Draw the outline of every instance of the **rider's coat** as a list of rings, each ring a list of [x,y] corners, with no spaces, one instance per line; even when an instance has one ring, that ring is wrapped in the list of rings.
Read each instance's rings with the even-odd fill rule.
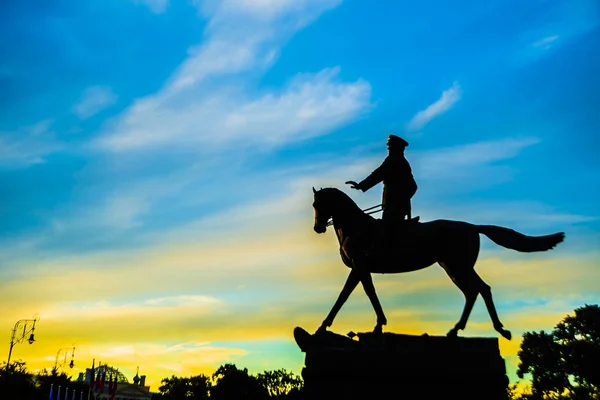
[[[382,205],[385,219],[385,214],[396,217],[403,219],[410,211],[410,200],[417,190],[417,185],[414,179],[410,165],[404,156],[404,152],[391,152],[379,167],[373,171],[370,175],[358,184],[358,188],[364,192],[371,188],[382,181],[384,186],[383,190]]]

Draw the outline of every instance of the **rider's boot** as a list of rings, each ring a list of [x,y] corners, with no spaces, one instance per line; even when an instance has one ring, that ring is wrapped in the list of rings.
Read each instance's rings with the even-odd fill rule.
[[[409,203],[408,215],[407,213],[408,222],[414,223],[419,222],[420,218],[420,216],[412,217],[412,207]]]
[[[383,247],[387,248],[391,248],[396,242],[396,237],[398,225],[404,222],[400,221],[397,221],[391,218],[387,219],[384,219],[383,224]]]

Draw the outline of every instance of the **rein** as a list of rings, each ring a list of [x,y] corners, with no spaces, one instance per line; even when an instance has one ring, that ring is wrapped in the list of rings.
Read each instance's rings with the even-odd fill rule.
[[[364,212],[368,215],[374,214],[382,211],[382,204],[378,204],[380,205],[373,206],[362,210]],[[326,226],[330,226],[333,225],[333,220],[331,219],[329,219],[326,225]]]

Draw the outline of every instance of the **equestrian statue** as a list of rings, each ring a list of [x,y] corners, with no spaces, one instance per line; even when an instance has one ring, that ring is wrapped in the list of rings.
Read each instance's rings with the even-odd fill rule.
[[[349,196],[335,188],[313,189],[314,197],[313,207],[315,212],[314,231],[320,234],[325,232],[331,221],[339,243],[342,261],[351,271],[337,300],[317,331],[321,333],[331,326],[337,314],[356,286],[361,283],[377,315],[377,322],[373,332],[380,333],[387,321],[373,285],[371,273],[401,273],[419,270],[438,263],[465,296],[465,305],[460,319],[446,335],[452,337],[457,336],[458,331],[464,329],[477,296],[481,294],[496,331],[507,339],[511,340],[511,332],[505,329],[498,316],[492,297],[491,289],[474,270],[480,247],[479,235],[483,234],[498,245],[521,252],[537,252],[550,250],[565,239],[563,232],[542,236],[528,236],[508,228],[491,225],[477,225],[465,222],[448,220],[437,220],[421,223],[418,217],[412,219],[410,200],[417,189],[410,167],[404,156],[404,150],[408,143],[398,136],[390,135],[387,142],[389,154],[381,166],[360,183],[348,181],[352,188],[365,191],[382,181],[384,185],[382,206],[383,212],[382,219],[376,219],[359,208]]]

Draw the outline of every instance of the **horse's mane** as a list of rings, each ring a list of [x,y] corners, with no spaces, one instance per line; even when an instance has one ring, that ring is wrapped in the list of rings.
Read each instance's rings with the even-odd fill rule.
[[[323,188],[318,192],[322,192],[325,194],[331,195],[332,198],[334,198],[333,202],[338,203],[339,207],[344,209],[350,212],[355,212],[360,215],[367,217],[372,220],[373,217],[364,213],[360,207],[344,192],[336,188],[328,187],[330,188]]]

